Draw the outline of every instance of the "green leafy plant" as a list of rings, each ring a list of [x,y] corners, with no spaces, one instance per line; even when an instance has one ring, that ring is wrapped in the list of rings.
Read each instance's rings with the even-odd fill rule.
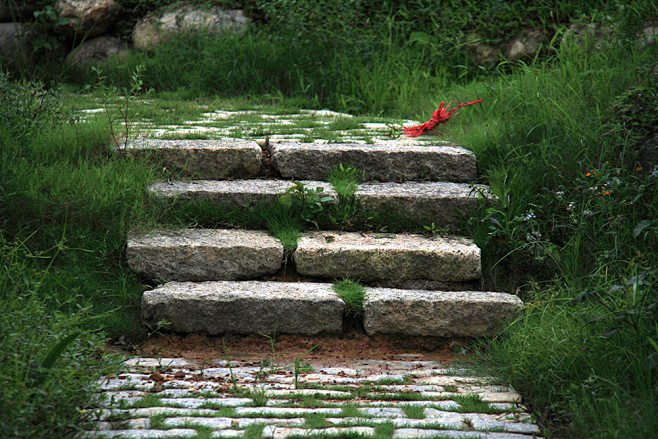
[[[330,182],[342,201],[346,201],[352,199],[360,181],[362,180],[360,173],[358,169],[341,164],[329,172],[326,180]]]
[[[300,217],[305,221],[312,224],[317,228],[319,228],[316,216],[324,210],[324,204],[330,202],[334,201],[332,197],[324,195],[324,190],[320,186],[313,189],[307,188],[308,184],[302,183],[298,181],[293,181],[293,186],[289,189],[283,195],[279,196],[279,202],[284,206],[299,214]]]
[[[97,87],[103,91],[105,112],[107,116],[114,145],[118,151],[124,151],[130,142],[135,136],[133,129],[135,123],[132,119],[132,110],[135,103],[142,103],[142,100],[152,92],[152,89],[144,89],[142,74],[145,66],[140,64],[135,67],[131,75],[129,88],[112,86],[107,85],[105,76],[102,69],[96,66],[92,67],[92,71],[97,75]]]

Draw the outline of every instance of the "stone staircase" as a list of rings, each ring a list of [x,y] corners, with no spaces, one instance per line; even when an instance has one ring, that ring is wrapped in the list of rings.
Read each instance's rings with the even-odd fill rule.
[[[519,298],[509,294],[479,291],[481,280],[480,250],[468,237],[430,237],[422,235],[321,230],[303,233],[295,251],[285,251],[283,245],[265,231],[247,230],[184,229],[180,230],[155,230],[128,237],[127,260],[132,270],[154,282],[166,282],[142,295],[142,322],[151,325],[166,319],[170,329],[178,332],[220,334],[297,334],[342,333],[346,306],[328,282],[348,278],[367,285],[362,324],[367,334],[393,334],[411,336],[460,337],[492,336],[499,331],[501,321],[510,318],[523,305]],[[457,232],[460,218],[475,207],[478,199],[471,183],[476,178],[476,159],[472,153],[461,147],[441,145],[418,145],[402,140],[371,144],[263,142],[235,139],[213,140],[169,140],[143,139],[128,146],[126,153],[147,156],[163,167],[192,175],[197,180],[160,182],[149,188],[156,197],[177,201],[204,200],[242,208],[273,202],[293,185],[292,180],[302,181],[311,189],[321,187],[332,203],[343,202],[326,180],[329,172],[341,164],[359,169],[364,180],[354,193],[354,201],[366,209],[389,209],[403,212],[410,218],[427,219],[451,232]],[[267,280],[283,269],[296,282]]]

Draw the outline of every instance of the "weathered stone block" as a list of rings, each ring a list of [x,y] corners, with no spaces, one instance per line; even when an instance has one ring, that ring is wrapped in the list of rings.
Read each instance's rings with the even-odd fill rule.
[[[422,146],[395,144],[390,143],[369,145],[351,144],[323,144],[277,143],[272,145],[272,165],[282,176],[300,179],[313,179],[322,180],[326,179],[330,171],[340,165],[353,167],[362,172],[365,180],[377,179],[398,180],[441,180],[461,182],[472,182],[476,177],[476,158],[471,152],[461,147],[449,146]]]
[[[256,142],[240,139],[208,140],[179,140],[139,139],[129,144],[125,149],[127,153],[149,157],[156,163],[173,171],[182,171],[191,176],[204,179],[243,178],[256,176],[260,173],[262,151]]]
[[[226,205],[233,208],[249,207],[259,205],[266,205],[274,202],[289,189],[295,185],[291,181],[279,180],[267,180],[251,179],[249,180],[227,180],[223,181],[211,180],[160,182],[151,185],[150,191],[158,197],[173,198],[183,201],[190,200],[206,200]],[[334,198],[334,203],[338,201],[338,196],[329,183],[316,181],[301,181],[310,189],[323,188],[323,196]]]
[[[403,213],[410,217],[431,220],[440,228],[446,228],[450,231],[459,230],[460,217],[477,208],[477,191],[470,185],[462,183],[438,182],[407,182],[405,183],[364,183],[359,185],[355,193],[355,198],[364,208],[373,210],[388,209]],[[478,185],[474,188],[484,188],[484,186]]]
[[[142,235],[134,235],[129,237],[126,251],[128,263],[131,269],[152,279],[188,281],[253,279],[276,272],[281,266],[284,252],[283,247],[277,239],[261,231],[198,229],[185,229],[181,230],[161,230]]]
[[[233,333],[246,334],[262,334],[285,333],[314,335],[320,333],[339,333],[342,329],[342,319],[344,303],[334,292],[330,284],[310,283],[248,282],[216,282],[186,283],[172,282],[150,291],[145,292],[142,299],[142,322],[153,325],[164,319],[172,323],[167,328],[176,331],[189,333],[204,332],[211,334]]]
[[[502,322],[513,317],[523,304],[517,296],[505,293],[483,292],[433,292],[418,290],[405,290],[378,288],[368,288],[364,305],[364,327],[368,335],[385,334],[395,334],[413,336],[458,337],[475,337],[494,336],[500,331]]]
[[[439,238],[433,239],[420,235],[332,232],[311,232],[303,235],[294,254],[298,274],[328,278],[337,278],[348,277],[366,282],[377,281],[394,281],[427,280],[446,282],[460,282],[479,279],[481,275],[480,250],[471,240],[464,238],[457,239]]]

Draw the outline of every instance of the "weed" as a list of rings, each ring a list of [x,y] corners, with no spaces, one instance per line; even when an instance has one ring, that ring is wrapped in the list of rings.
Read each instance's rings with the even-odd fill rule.
[[[359,182],[361,180],[359,171],[355,168],[354,168],[341,164],[337,167],[329,172],[327,179],[338,194],[342,202],[345,202],[353,198]]]
[[[315,429],[324,428],[331,424],[326,420],[327,416],[326,414],[318,413],[312,413],[305,416],[304,417],[305,422],[304,423],[303,428]]]
[[[98,87],[104,91],[104,105],[113,141],[115,146],[119,151],[123,151],[134,137],[133,128],[135,123],[132,117],[133,106],[140,96],[143,98],[151,93],[152,89],[144,89],[142,76],[144,65],[137,65],[131,75],[129,88],[124,88],[108,87],[106,84],[106,79],[100,67],[92,67],[92,70],[96,73],[98,82]],[[114,114],[114,110],[118,112],[118,116]],[[118,124],[122,124],[119,132]]]
[[[501,410],[493,407],[488,403],[482,400],[478,394],[471,394],[467,395],[457,395],[451,398],[461,406],[456,410],[462,413],[499,413]]]
[[[399,406],[403,411],[406,417],[414,419],[425,419],[426,415],[423,406],[413,405],[403,405]]]
[[[363,306],[365,299],[365,288],[357,282],[349,279],[345,279],[334,284],[333,288],[337,295],[343,299],[345,303],[347,313],[354,316],[359,316],[363,314]]]
[[[265,425],[257,424],[253,425],[251,425],[246,427],[242,436],[242,438],[247,439],[258,439],[262,438],[263,432],[265,428]]]
[[[279,201],[282,205],[296,213],[305,221],[312,224],[319,229],[318,222],[314,217],[324,210],[324,204],[335,201],[331,196],[324,196],[324,191],[320,186],[313,189],[307,188],[308,184],[302,183],[297,181],[293,181],[293,186],[284,194],[279,197]]]

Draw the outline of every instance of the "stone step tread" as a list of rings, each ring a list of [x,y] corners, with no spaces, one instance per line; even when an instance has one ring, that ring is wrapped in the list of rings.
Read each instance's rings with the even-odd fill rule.
[[[353,167],[359,170],[363,179],[416,180],[421,179],[442,181],[471,182],[477,178],[476,158],[472,152],[458,146],[424,146],[393,143],[367,145],[344,143],[320,144],[306,144],[281,142],[271,144],[272,165],[283,177],[324,180],[332,170],[340,165]]]
[[[285,333],[311,335],[342,332],[344,301],[334,292],[332,284],[302,282],[215,281],[203,282],[170,282],[153,290],[145,292],[142,298],[142,321],[148,325],[154,325],[163,320],[170,322],[168,329],[179,332],[190,333],[206,332],[210,334],[260,334]],[[497,335],[502,321],[513,317],[523,304],[517,296],[504,293],[463,291],[457,292],[444,292],[379,288],[366,288],[364,308],[364,327],[368,335],[385,334],[450,337],[479,337]]]
[[[274,273],[280,269],[284,256],[284,249],[281,243],[266,232],[234,229],[187,229],[171,230],[161,229],[142,234],[133,233],[128,237],[126,255],[129,267],[134,271],[151,279],[162,280],[179,280],[188,281],[253,279]]]
[[[240,139],[206,140],[169,140],[140,138],[128,144],[123,152],[137,156],[146,156],[171,171],[182,171],[197,178],[219,179],[255,177],[259,175],[262,167],[262,151],[260,147],[255,141]]]
[[[270,144],[271,166],[285,178],[326,180],[331,170],[341,165],[357,168],[363,180],[419,180],[471,182],[477,178],[476,159],[472,152],[457,146],[428,146],[408,145],[401,141],[368,145],[344,143],[332,144],[278,142]],[[172,171],[182,171],[197,178],[217,179],[255,177],[263,174],[263,148],[253,140],[238,139],[206,140],[170,140],[141,138],[129,143],[123,150],[131,155],[145,155]]]
[[[390,286],[404,286],[406,282],[416,282],[411,287],[424,284],[427,289],[453,289],[463,285],[459,283],[479,280],[481,276],[480,249],[468,238],[431,237],[414,234],[394,234],[325,231],[302,233],[293,254],[297,275],[329,279],[348,278]],[[244,280],[262,278],[278,271],[284,263],[284,248],[278,240],[264,231],[250,231],[235,229],[181,229],[177,230],[156,230],[143,234],[131,234],[128,239],[126,253],[128,264],[133,271],[153,279],[169,281]]]
[[[366,209],[373,210],[380,210],[384,208],[404,214],[412,218],[428,220],[451,231],[458,230],[461,217],[466,215],[477,207],[479,192],[487,190],[487,186],[447,182],[406,182],[400,183],[386,182],[384,183],[362,183],[357,186],[354,196],[356,202]],[[150,190],[155,196],[167,199],[188,200],[206,200],[227,205],[232,208],[247,207],[274,202],[292,186],[292,182],[283,183],[279,180],[240,179],[228,181],[213,181],[205,180],[161,182],[151,185]],[[335,202],[340,202],[335,192],[326,182],[312,181],[302,181],[309,189],[322,188],[328,197],[332,197]]]

